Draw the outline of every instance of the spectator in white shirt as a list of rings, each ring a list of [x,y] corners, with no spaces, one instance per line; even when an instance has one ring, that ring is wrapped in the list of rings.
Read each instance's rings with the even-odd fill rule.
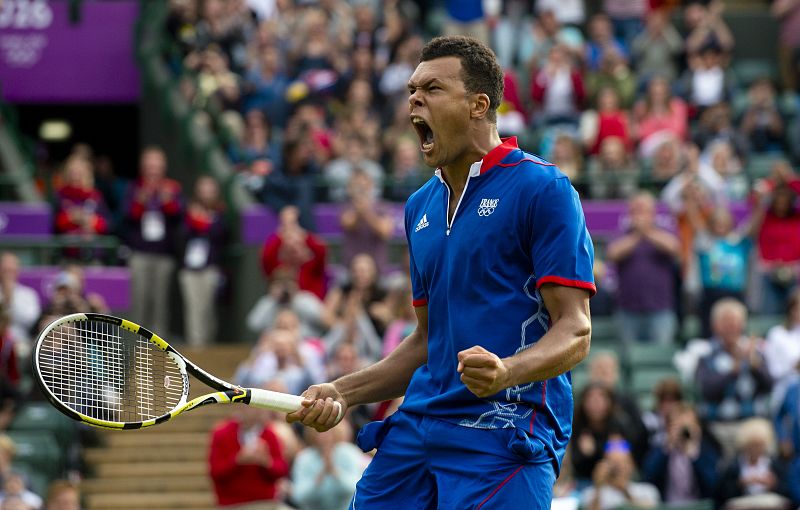
[[[784,322],[771,328],[767,335],[764,350],[764,355],[768,370],[774,382],[772,400],[774,404],[780,404],[788,386],[797,375],[800,364],[800,287],[791,293],[786,303],[786,317]]]
[[[5,303],[10,311],[11,319],[11,333],[15,341],[19,344],[26,345],[30,343],[31,339],[30,335],[31,329],[41,314],[41,307],[38,295],[32,288],[19,284],[18,280],[20,264],[19,259],[16,254],[7,251],[0,253],[0,302]]]

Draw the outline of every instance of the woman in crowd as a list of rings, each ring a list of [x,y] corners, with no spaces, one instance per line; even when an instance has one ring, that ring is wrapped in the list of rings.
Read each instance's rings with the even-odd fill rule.
[[[622,436],[624,432],[623,427],[614,412],[616,408],[613,391],[603,384],[588,384],[577,400],[575,407],[575,415],[573,429],[573,437],[571,443],[571,452],[575,478],[584,485],[592,479],[595,466],[602,460],[606,443],[612,436]]]
[[[292,500],[303,510],[346,510],[349,506],[356,484],[368,462],[361,450],[352,443],[352,432],[348,423],[344,422],[327,432],[318,432],[308,426],[303,432],[308,446],[298,454],[292,467],[291,477],[294,482],[292,489]]]
[[[736,439],[736,457],[731,460],[723,470],[717,493],[718,502],[730,509],[745,508],[785,508],[788,501],[779,494],[783,487],[782,472],[775,458],[776,447],[774,432],[770,422],[761,418],[753,418],[741,424]],[[796,480],[788,482],[794,484]]]
[[[110,216],[101,193],[95,188],[92,165],[91,161],[79,155],[72,155],[67,160],[64,166],[64,185],[56,192],[55,229],[57,233],[76,235],[85,240],[89,241],[96,236],[106,234],[111,231]],[[64,254],[67,258],[76,259],[84,258],[91,261],[98,255],[91,250],[87,253],[76,246],[65,249]]]
[[[688,134],[688,108],[686,102],[682,99],[671,94],[669,82],[665,78],[657,76],[649,80],[645,96],[636,103],[633,113],[641,155],[649,158],[664,138],[673,138],[679,140],[685,140]]]

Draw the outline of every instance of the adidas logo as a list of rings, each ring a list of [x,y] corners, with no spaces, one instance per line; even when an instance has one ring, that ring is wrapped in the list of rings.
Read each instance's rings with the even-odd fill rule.
[[[424,214],[423,216],[416,226],[415,231],[416,232],[417,232],[429,226],[429,223],[427,219],[427,214]]]

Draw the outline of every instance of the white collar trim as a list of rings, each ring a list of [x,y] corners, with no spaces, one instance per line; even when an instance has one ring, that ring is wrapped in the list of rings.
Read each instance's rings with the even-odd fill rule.
[[[473,163],[470,167],[468,175],[470,178],[479,176],[481,173],[481,169],[483,161],[482,159]],[[442,172],[441,168],[436,168],[435,173],[436,177],[441,181],[439,182],[445,183],[444,178],[443,180]]]

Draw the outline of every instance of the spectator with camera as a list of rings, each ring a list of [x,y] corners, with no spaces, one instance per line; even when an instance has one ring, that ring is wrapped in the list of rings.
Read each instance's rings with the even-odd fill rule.
[[[292,272],[286,268],[279,267],[272,274],[269,280],[267,294],[261,297],[248,314],[246,321],[249,329],[254,332],[260,333],[273,327],[280,312],[286,309],[292,310],[298,318],[301,333],[304,337],[313,336],[320,337],[326,328],[323,302],[312,292],[300,289]]]
[[[327,249],[323,241],[302,227],[299,222],[300,212],[298,208],[293,206],[287,206],[280,210],[278,229],[266,241],[262,251],[261,259],[262,269],[269,279],[278,268],[283,268],[291,273],[297,283],[298,289],[309,291],[321,299],[325,297],[327,285],[326,268]]]
[[[627,441],[618,436],[610,438],[604,446],[604,453],[601,461],[597,463],[592,474],[592,485],[583,491],[581,497],[582,507],[588,510],[611,510],[619,507],[634,508],[653,508],[661,502],[658,491],[652,484],[640,482],[634,482],[635,466]]]
[[[379,274],[384,274],[387,268],[388,260],[388,242],[394,232],[394,221],[390,211],[386,205],[379,200],[379,194],[371,175],[357,167],[352,174],[347,188],[348,200],[340,216],[340,222],[344,235],[342,248],[343,252],[342,260],[344,264],[349,265],[357,254],[367,252],[371,254],[377,266]]]
[[[667,417],[665,441],[661,444],[654,446],[648,454],[642,470],[642,478],[657,487],[664,502],[670,504],[681,504],[714,497],[718,479],[717,471],[721,456],[716,440],[705,431],[695,409],[689,403],[679,403],[671,409]]]

